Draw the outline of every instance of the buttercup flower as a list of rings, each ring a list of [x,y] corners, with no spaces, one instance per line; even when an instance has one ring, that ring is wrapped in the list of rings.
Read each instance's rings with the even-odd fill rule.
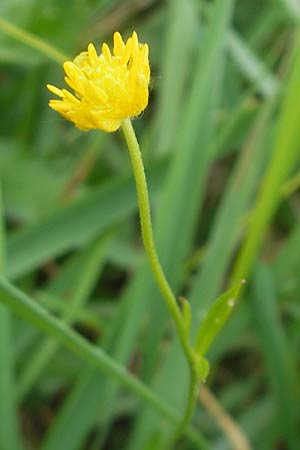
[[[109,132],[117,131],[124,119],[138,116],[148,105],[150,70],[148,56],[149,50],[147,44],[139,44],[136,32],[124,43],[120,33],[116,32],[114,36],[113,55],[105,42],[102,46],[102,53],[98,55],[92,42],[88,46],[88,51],[80,53],[72,62],[65,62],[63,67],[66,74],[65,81],[74,91],[75,95],[64,89],[60,89],[51,85],[47,85],[47,89],[62,99],[58,100],[50,100],[49,106],[82,130],[99,129]]]

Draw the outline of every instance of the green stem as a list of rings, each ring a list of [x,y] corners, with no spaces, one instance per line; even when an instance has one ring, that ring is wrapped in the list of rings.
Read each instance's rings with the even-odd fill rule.
[[[152,272],[170,313],[174,319],[180,340],[185,352],[187,347],[184,332],[184,325],[182,315],[174,295],[165,276],[159,260],[154,241],[151,220],[150,205],[147,184],[140,150],[130,118],[123,121],[122,127],[128,147],[133,169],[136,184],[138,199],[142,236],[145,249]]]
[[[185,409],[183,417],[174,434],[174,441],[183,434],[191,419],[193,415],[194,410],[197,399],[198,385],[198,377],[193,367],[190,366],[190,372],[189,387],[188,398]]]
[[[142,236],[145,249],[152,272],[169,311],[174,320],[178,336],[184,353],[190,368],[189,393],[185,411],[181,422],[176,431],[176,438],[181,434],[190,420],[193,412],[195,401],[195,393],[197,385],[197,376],[194,366],[195,362],[192,350],[187,338],[186,328],[183,317],[175,297],[162,269],[158,256],[154,240],[151,219],[150,204],[147,185],[143,163],[139,145],[130,119],[125,119],[122,124],[122,128],[127,144],[131,160],[134,175],[136,183]]]
[[[188,398],[185,409],[184,414],[180,422],[175,429],[175,430],[171,437],[165,446],[166,450],[173,450],[178,439],[182,436],[189,425],[190,421],[192,417],[197,399],[198,385],[198,378],[196,374],[191,365],[190,365],[189,369],[190,369],[189,387]]]

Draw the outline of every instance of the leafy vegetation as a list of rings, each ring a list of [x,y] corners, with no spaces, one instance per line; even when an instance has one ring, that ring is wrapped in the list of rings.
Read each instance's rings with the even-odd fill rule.
[[[98,49],[103,41],[109,42],[115,29],[126,37],[136,30],[141,41],[150,44],[151,80],[150,104],[145,112],[133,122],[141,147],[148,181],[157,249],[170,285],[178,297],[190,334],[210,362],[210,374],[200,389],[192,423],[172,448],[190,450],[300,450],[299,320],[300,266],[299,188],[300,108],[300,5],[298,0],[168,0],[75,0],[67,3],[56,0],[2,0],[0,5],[1,123],[0,148],[1,201],[0,252],[0,357],[0,450],[166,450],[184,411],[188,389],[188,368],[171,320],[149,268],[141,242],[136,193],[128,152],[121,132],[79,131],[48,108],[50,96],[45,83],[63,86],[62,62],[84,50],[91,40]],[[234,310],[230,306],[242,279],[246,281]],[[210,346],[227,315],[231,318]]]

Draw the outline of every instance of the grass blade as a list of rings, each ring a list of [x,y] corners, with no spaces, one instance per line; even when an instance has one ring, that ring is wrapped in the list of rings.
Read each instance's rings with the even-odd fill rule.
[[[2,305],[0,305],[0,392],[0,448],[5,449],[20,450],[22,447],[19,429],[18,420],[17,404],[15,396],[15,384],[13,366],[12,336],[11,323],[11,316],[9,311]],[[0,272],[2,276],[5,271],[5,241],[4,218],[4,211],[2,197],[1,184],[0,187]]]
[[[99,348],[90,343],[57,318],[51,315],[43,308],[28,296],[4,279],[0,277],[0,301],[23,319],[29,322],[58,341],[76,355],[102,372],[120,382],[144,401],[148,403],[167,420],[177,424],[180,420],[176,413],[153,392],[139,380],[132,375],[124,368]],[[188,434],[199,443],[199,448],[207,448],[205,443],[202,439],[189,429]]]
[[[296,368],[292,361],[288,342],[276,309],[276,300],[272,278],[267,266],[261,264],[255,269],[254,276],[254,293],[251,304],[252,308],[254,321],[257,331],[259,340],[266,362],[269,378],[273,387],[276,400],[276,408],[281,431],[291,450],[298,450],[299,446],[300,438],[298,423],[298,411],[299,397],[296,380]]]
[[[69,59],[67,56],[38,37],[9,22],[4,19],[0,17],[0,30],[5,33],[23,43],[37,50],[51,59],[60,64]]]
[[[286,91],[282,107],[281,113],[278,119],[276,136],[275,137],[273,157],[263,183],[260,194],[255,207],[246,239],[236,263],[231,279],[232,284],[243,278],[247,278],[253,263],[261,245],[264,234],[271,220],[282,197],[282,186],[284,182],[289,175],[295,163],[298,159],[298,147],[300,139],[300,131],[299,127],[300,117],[300,102],[295,102],[295,98],[300,98],[300,86],[299,81],[300,61],[299,47],[297,43],[295,50],[295,56]],[[299,35],[295,34],[295,39],[299,39]]]
[[[65,310],[61,317],[65,323],[71,324],[74,318],[73,313],[74,309],[79,308],[88,300],[89,295],[99,276],[99,271],[101,271],[107,251],[108,239],[103,238],[92,244],[92,248],[88,248],[81,258],[81,271],[77,274],[77,278],[70,288],[73,292],[71,300],[68,303],[68,309]],[[36,352],[32,356],[28,364],[22,371],[18,385],[18,398],[23,399],[36,381],[59,348],[59,344],[52,339],[48,339],[40,345]]]

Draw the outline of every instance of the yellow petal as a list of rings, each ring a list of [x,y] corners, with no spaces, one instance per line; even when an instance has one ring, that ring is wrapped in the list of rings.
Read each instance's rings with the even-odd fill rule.
[[[95,87],[94,92],[97,97],[100,101],[101,102],[105,104],[108,100],[108,96],[104,90],[99,87]]]
[[[126,43],[125,49],[123,53],[122,62],[124,64],[126,64],[131,56],[132,48],[132,38],[129,38]]]
[[[49,91],[62,98],[64,97],[63,91],[60,89],[52,85],[48,84],[47,83],[47,87]]]
[[[137,53],[139,49],[139,46],[137,34],[135,31],[132,34],[132,53],[133,57],[136,56]]]
[[[96,67],[98,62],[98,56],[95,48],[93,44],[91,42],[88,46],[88,53],[90,62],[92,67]]]
[[[142,47],[141,52],[141,57],[144,62],[148,61],[149,53],[149,46],[146,44],[145,43]]]
[[[49,105],[51,108],[59,112],[62,111],[67,111],[70,109],[70,105],[66,102],[58,100],[50,100]]]
[[[65,89],[63,89],[63,93],[66,99],[70,100],[72,102],[76,103],[80,103],[80,100],[75,97],[75,96]]]
[[[102,53],[108,63],[112,62],[111,61],[111,55],[110,50],[107,44],[105,42],[102,46]]]
[[[123,55],[125,49],[125,45],[122,38],[120,33],[119,32],[115,32],[114,35],[114,49],[113,51],[115,56],[119,56]]]

